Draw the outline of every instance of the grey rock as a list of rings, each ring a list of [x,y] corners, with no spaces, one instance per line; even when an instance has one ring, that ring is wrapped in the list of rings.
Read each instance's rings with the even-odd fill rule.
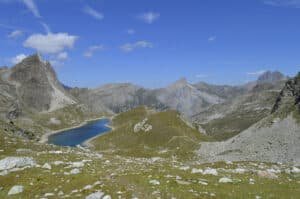
[[[13,186],[10,190],[9,189],[8,195],[15,195],[23,192],[24,188],[25,187],[18,185]]]
[[[99,191],[94,193],[93,193],[87,196],[85,199],[101,199],[102,197],[103,195],[104,197],[104,193]]]
[[[5,170],[9,170],[15,168],[19,168],[27,166],[34,166],[36,164],[33,158],[27,157],[7,157],[1,160],[0,161],[0,171]]]

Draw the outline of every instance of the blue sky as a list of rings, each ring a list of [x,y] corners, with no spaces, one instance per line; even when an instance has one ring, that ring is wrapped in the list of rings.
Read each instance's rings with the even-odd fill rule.
[[[67,85],[83,87],[96,87],[105,83],[122,82],[130,82],[151,88],[165,86],[184,76],[191,82],[204,81],[217,84],[240,84],[254,79],[265,70],[278,70],[288,75],[294,75],[300,69],[300,0],[180,0],[47,0],[0,0],[0,65],[12,66],[26,56],[38,51],[47,59],[52,62],[60,80]]]

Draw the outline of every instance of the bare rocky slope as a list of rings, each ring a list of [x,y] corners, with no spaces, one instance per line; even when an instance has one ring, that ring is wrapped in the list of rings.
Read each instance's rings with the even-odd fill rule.
[[[19,115],[19,114],[27,112],[34,112],[53,111],[64,107],[68,105],[75,104],[76,100],[66,92],[59,82],[54,71],[49,62],[43,61],[39,55],[34,55],[26,58],[23,61],[11,68],[2,69],[0,72],[0,77],[1,99],[2,99],[1,108],[4,107],[2,110],[2,117],[7,116],[9,120]]]
[[[127,111],[139,106],[144,105],[161,110],[167,107],[159,101],[156,97],[155,91],[149,90],[143,88],[132,84],[126,83],[120,83],[118,84],[108,84],[95,89],[81,88],[72,88],[69,92],[83,104],[84,104],[88,107],[90,111],[97,112],[119,113]]]
[[[300,164],[300,130],[299,119],[300,75],[299,73],[294,79],[288,80],[280,93],[276,101],[271,114],[238,135],[228,140],[222,142],[206,143],[202,143],[199,151],[198,152],[200,158],[201,156],[202,161],[245,161],[249,160],[253,161],[280,162],[292,164]]]
[[[205,130],[208,134],[220,140],[227,139],[245,130],[268,115],[271,111],[278,95],[283,87],[285,82],[285,78],[278,79],[269,76],[272,81],[260,81],[252,82],[249,88],[249,84],[229,89],[226,95],[233,97],[229,97],[222,103],[210,106],[207,110],[201,111],[191,117],[194,124],[199,126]]]
[[[216,94],[203,90],[199,89],[193,85],[188,83],[185,79],[181,79],[166,88],[160,89],[157,96],[157,99],[170,108],[178,111],[184,115],[185,117],[189,118],[193,115],[202,110],[205,110],[212,105],[221,103],[225,100]]]
[[[177,110],[178,111],[188,118],[201,110],[205,110],[210,106],[214,104],[218,104],[224,101],[223,98],[212,92],[202,90],[193,85],[188,83],[184,78],[167,87],[159,89],[147,89],[134,85],[126,83],[127,84],[109,84],[93,89],[85,89],[75,88],[68,91],[81,102],[89,107],[91,111],[103,111],[117,113],[127,111],[133,108],[143,105],[160,110],[169,109]]]

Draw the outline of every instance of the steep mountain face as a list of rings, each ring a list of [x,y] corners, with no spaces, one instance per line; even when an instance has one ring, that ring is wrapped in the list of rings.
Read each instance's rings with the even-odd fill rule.
[[[231,89],[232,94],[234,97],[228,99],[223,103],[211,106],[207,110],[200,112],[192,117],[193,122],[198,125],[206,131],[206,133],[214,137],[219,140],[227,139],[241,132],[268,115],[271,111],[276,98],[280,92],[284,85],[284,81],[280,78],[269,78],[273,79],[272,82],[268,81],[266,82],[260,81],[252,82],[250,88],[249,84],[244,85],[236,87]],[[276,74],[278,73],[268,72],[257,79],[265,79],[262,77],[269,76],[265,74]]]
[[[257,83],[275,83],[279,81],[286,80],[286,77],[281,73],[277,71],[271,72],[273,71],[268,71],[264,73],[258,78]]]
[[[80,102],[87,105],[91,111],[100,112],[113,112],[118,113],[130,109],[130,102],[133,101],[135,92],[140,88],[130,84],[108,84],[95,89],[81,89],[75,88],[70,91],[75,97],[79,99]]]
[[[1,76],[0,80],[1,96],[3,103],[10,107],[7,113],[9,117],[16,117],[18,112],[23,111],[36,112],[51,111],[59,109],[68,105],[76,103],[76,101],[68,94],[65,91],[57,79],[56,75],[49,62],[44,62],[39,55],[34,55],[26,58],[20,63],[9,69],[7,68],[0,71]]]
[[[203,82],[199,82],[199,83],[193,85],[197,88],[197,89],[210,94],[218,96],[223,99],[228,100],[236,97],[241,95],[242,94],[246,93],[246,89],[245,89],[242,87],[237,86],[219,85],[214,85]]]
[[[245,128],[256,122],[264,116],[272,108],[268,105],[279,91],[278,89],[283,84],[277,83],[280,75],[276,72],[268,72],[259,77],[260,81],[251,84],[251,88],[244,85],[242,86],[211,85],[202,82],[197,84],[190,84],[184,78],[178,81],[165,88],[152,90],[129,84],[110,84],[94,89],[68,89],[69,92],[82,103],[88,106],[91,111],[100,112],[120,113],[142,105],[147,106],[161,110],[167,108],[179,111],[187,119],[196,123],[201,124],[211,120],[219,118],[229,114],[241,116],[239,112],[255,110],[254,113],[248,114],[249,118],[244,118],[247,124]],[[240,132],[240,128],[233,127],[229,125],[233,129],[228,129],[229,134]]]
[[[222,88],[217,88],[217,86],[210,90],[208,89],[209,85],[207,85],[206,89],[189,84],[185,79],[182,79],[165,88],[151,90],[130,84],[110,84],[94,89],[85,89],[75,88],[70,90],[69,92],[82,103],[88,106],[91,111],[98,111],[114,113],[118,113],[126,111],[139,106],[147,106],[158,110],[171,109],[178,111],[188,118],[201,110],[206,110],[209,106],[223,102],[223,98],[217,95],[218,89],[222,91]],[[223,88],[224,92],[226,92],[227,88]],[[230,90],[229,86],[227,90]],[[233,92],[232,90],[227,92]]]
[[[300,136],[299,113],[300,80],[300,74],[293,79],[289,80],[279,94],[271,112],[267,116],[238,135],[223,142],[207,143],[203,143],[199,151],[199,155],[206,161],[220,161],[224,160],[237,161],[243,161],[250,160],[255,161],[278,162],[297,164],[300,165]]]
[[[298,73],[298,75],[294,78],[287,81],[284,87],[280,93],[276,100],[276,102],[272,109],[272,113],[281,112],[287,112],[294,108],[295,105],[298,109],[299,111],[300,105],[300,73]]]
[[[70,90],[70,93],[75,97],[82,103],[89,107],[90,111],[97,112],[118,113],[127,111],[131,109],[139,106],[144,105],[158,109],[163,109],[166,107],[156,99],[156,91],[150,90],[145,89],[131,84],[125,83],[123,84],[111,84],[105,85],[95,89],[86,89],[75,88]]]
[[[210,106],[214,104],[218,104],[224,101],[221,97],[217,96],[218,95],[211,94],[196,87],[188,83],[185,79],[182,79],[165,88],[161,89],[158,93],[157,97],[159,101],[160,101],[168,107],[178,111],[188,118],[189,118],[193,115],[201,110],[205,110]]]

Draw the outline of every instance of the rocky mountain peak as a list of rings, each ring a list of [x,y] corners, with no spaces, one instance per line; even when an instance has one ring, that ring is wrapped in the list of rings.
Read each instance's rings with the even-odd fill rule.
[[[20,82],[25,82],[34,79],[41,82],[46,80],[46,76],[48,75],[52,76],[53,79],[56,79],[56,75],[49,62],[44,62],[40,56],[41,55],[35,54],[34,55],[26,57],[26,58],[12,68],[11,79]]]
[[[288,111],[290,107],[294,106],[294,105],[298,106],[299,109],[300,107],[300,73],[298,73],[298,75],[292,79],[288,80],[276,100],[276,102],[272,110],[272,114],[273,113],[279,110],[283,110]]]
[[[188,85],[188,80],[187,82],[186,78],[181,78],[175,82],[169,86],[171,87],[178,88],[183,87],[187,85]]]
[[[27,107],[35,111],[50,111],[65,106],[65,105],[74,103],[70,96],[66,93],[62,86],[57,79],[56,74],[50,63],[44,61],[39,54],[35,54],[24,59],[19,63],[10,69],[10,74],[9,79],[11,83],[15,85],[17,90],[18,100],[22,103],[24,107]]]
[[[285,80],[286,78],[283,74],[277,71],[266,71],[266,72],[259,76],[257,82],[258,83],[275,83],[282,80]]]

